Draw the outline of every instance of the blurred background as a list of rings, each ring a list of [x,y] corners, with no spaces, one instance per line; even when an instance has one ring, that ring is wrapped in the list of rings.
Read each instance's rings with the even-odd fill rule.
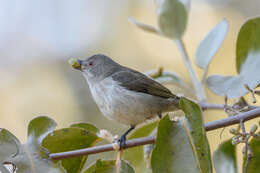
[[[32,1],[16,0],[10,1],[0,0],[0,103],[0,127],[8,129],[19,138],[22,142],[26,142],[27,126],[32,118],[41,115],[46,115],[56,120],[60,128],[65,127],[75,122],[91,122],[101,129],[107,129],[116,134],[120,134],[127,128],[106,119],[102,116],[90,95],[88,86],[82,75],[68,64],[68,59],[73,57],[78,58],[85,58],[96,53],[102,53],[108,55],[121,64],[143,72],[163,66],[167,70],[171,70],[182,76],[184,81],[190,84],[190,79],[178,51],[172,41],[164,38],[141,31],[128,21],[128,17],[132,16],[139,21],[156,26],[156,15],[153,0],[127,0],[121,1],[95,0],[78,0],[72,1],[56,0]],[[235,74],[235,51],[236,37],[240,27],[247,18],[254,17],[260,13],[260,1],[256,0],[247,1],[243,0],[197,0],[192,2],[190,10],[188,26],[184,38],[188,52],[193,61],[194,55],[199,42],[218,22],[225,18],[229,21],[229,31],[223,45],[210,65],[209,74]],[[230,136],[226,130],[220,140],[219,136],[221,129],[207,133],[210,141],[211,151],[214,151],[219,143]],[[207,111],[204,118],[206,122],[226,117],[225,113],[218,111]],[[223,98],[216,96],[206,89],[209,103],[223,103]],[[170,89],[176,93],[187,94],[184,90],[173,85],[168,85]],[[202,70],[195,67],[198,75],[202,77]]]

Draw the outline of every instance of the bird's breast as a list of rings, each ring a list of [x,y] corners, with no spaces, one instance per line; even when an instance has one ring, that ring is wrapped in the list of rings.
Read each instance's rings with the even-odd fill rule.
[[[150,95],[144,93],[128,90],[121,86],[115,81],[111,78],[107,78],[98,83],[94,85],[89,84],[93,98],[101,111],[107,118],[118,121],[120,123],[128,125],[133,125],[141,123],[146,120],[151,118],[158,113],[162,112],[163,104],[165,104],[166,99],[161,98]]]

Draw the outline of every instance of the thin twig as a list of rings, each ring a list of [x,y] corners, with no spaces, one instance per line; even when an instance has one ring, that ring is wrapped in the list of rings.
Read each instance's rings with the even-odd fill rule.
[[[245,128],[244,121],[242,118],[240,121],[240,125],[242,133],[245,139],[245,151],[244,156],[246,156],[246,161],[243,168],[243,173],[246,173],[247,171],[248,165],[252,158],[252,152],[251,148],[249,144],[249,140],[251,136],[252,135],[247,133]]]
[[[246,157],[246,161],[243,168],[243,173],[246,173],[247,171],[248,165],[252,158],[252,153],[248,140],[248,138],[245,144],[245,154],[244,154]]]
[[[181,54],[183,60],[185,64],[190,76],[192,80],[193,85],[195,89],[197,98],[200,102],[202,102],[206,101],[206,96],[201,83],[199,81],[192,66],[186,50],[185,45],[181,39],[177,39],[179,40],[175,40],[176,45]]]
[[[240,127],[243,135],[246,135],[246,132],[244,123],[244,119],[241,118],[240,121]]]
[[[223,110],[225,106],[224,104],[217,104],[205,103],[201,103],[200,105],[202,109],[202,110],[217,109]]]
[[[248,166],[249,163],[251,159],[251,157],[247,157],[243,170],[243,173],[246,173]]]
[[[202,102],[204,103],[200,103],[200,105],[203,111],[204,110],[217,109],[222,110],[226,107],[232,107],[233,105],[216,104],[212,103]],[[247,110],[251,110],[257,108],[258,108],[258,106],[248,105],[248,106]]]
[[[201,80],[201,84],[204,84],[206,82],[206,78],[208,73],[208,68],[204,69],[204,72]]]
[[[240,123],[241,118],[244,122],[253,119],[257,117],[260,117],[260,108],[256,108],[247,112],[240,113],[240,114],[223,119],[207,123],[204,125],[206,131],[209,131],[217,129],[236,124]],[[77,150],[64,152],[60,153],[54,153],[49,155],[50,160],[51,159],[55,159],[55,160],[67,158],[76,157],[84,155],[94,154],[109,151],[113,151],[114,149],[113,145],[111,144],[106,144],[108,145],[97,146],[84,149]],[[156,137],[154,136],[150,136],[148,137],[138,138],[126,141],[126,148],[129,148],[137,146],[155,143]]]

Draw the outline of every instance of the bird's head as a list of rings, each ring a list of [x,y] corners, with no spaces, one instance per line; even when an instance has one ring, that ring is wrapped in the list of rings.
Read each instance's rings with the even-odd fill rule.
[[[112,60],[112,59],[105,55],[100,54],[96,54],[84,60],[76,59],[70,59],[69,63],[71,64],[73,68],[74,68],[81,71],[88,81],[91,80],[102,80],[107,77],[111,75],[120,69],[120,65]]]

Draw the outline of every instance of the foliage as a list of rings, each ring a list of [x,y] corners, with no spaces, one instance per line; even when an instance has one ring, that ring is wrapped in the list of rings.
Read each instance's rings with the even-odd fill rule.
[[[97,160],[96,163],[95,163],[89,167],[89,168],[84,171],[84,173],[114,173],[116,170],[116,161],[114,160]],[[121,166],[120,171],[120,173],[134,173],[134,170],[126,161],[122,160],[120,166]]]
[[[208,172],[208,173],[212,172],[210,153],[205,131],[203,127],[202,118],[202,114],[199,106],[196,104],[188,100],[183,98],[180,102],[181,107],[186,116],[176,122],[170,121],[169,116],[165,116],[160,122],[158,128],[158,132],[155,147],[152,154],[151,161],[153,173],[166,172],[192,172],[201,173]]]
[[[143,137],[156,134],[156,141],[154,145],[140,146],[126,150],[123,154],[123,160],[98,160],[86,168],[87,156],[81,156],[73,158],[67,158],[60,160],[52,160],[48,157],[50,153],[55,153],[75,150],[92,147],[102,140],[99,136],[99,129],[92,124],[84,123],[77,123],[65,128],[55,129],[57,125],[55,121],[48,117],[42,116],[36,118],[31,121],[28,126],[28,139],[25,144],[21,144],[19,140],[10,132],[6,129],[0,129],[0,169],[1,173],[14,172],[20,173],[27,172],[61,173],[65,172],[70,173],[100,173],[105,172],[107,173],[119,171],[119,167],[121,173],[148,172],[158,173],[160,172],[171,173],[187,172],[198,173],[212,173],[213,165],[217,173],[227,172],[234,173],[238,172],[236,149],[235,144],[242,143],[246,144],[246,150],[244,156],[244,167],[247,173],[255,173],[259,171],[260,159],[260,152],[259,133],[255,133],[257,129],[257,126],[252,127],[250,132],[246,132],[241,120],[241,132],[231,129],[230,132],[235,135],[232,139],[222,142],[213,155],[213,163],[211,159],[210,149],[207,138],[203,120],[203,113],[199,104],[186,98],[182,97],[179,103],[179,107],[182,111],[181,116],[173,118],[168,114],[159,121],[148,123],[134,131],[128,139]],[[238,74],[234,76],[211,75],[207,77],[208,68],[213,58],[221,46],[226,36],[228,29],[228,22],[224,19],[212,29],[199,44],[195,56],[196,65],[205,71],[201,81],[197,84],[196,74],[191,75],[193,82],[194,88],[205,86],[218,95],[228,98],[243,98],[249,91],[253,96],[260,93],[254,89],[260,84],[260,53],[260,18],[256,17],[245,22],[242,26],[237,37],[236,52],[236,67]],[[159,35],[180,43],[178,47],[183,56],[188,68],[192,68],[186,52],[182,38],[185,32],[188,21],[188,16],[190,0],[156,0],[156,6],[158,27],[156,27],[141,23],[132,18],[128,19],[139,28],[147,32]],[[179,75],[171,71],[165,71],[162,67],[157,70],[153,70],[147,73],[156,80],[162,83],[174,84],[189,90],[191,87],[183,81]],[[224,110],[237,114],[242,111],[241,107],[237,108],[233,104],[230,108],[225,102]],[[79,65],[75,60],[70,60],[71,65],[78,69]],[[249,160],[248,158],[253,152],[253,158]],[[199,101],[199,94],[194,93]]]
[[[146,165],[146,161],[144,155],[144,147],[142,146],[137,146],[139,147],[131,148],[125,151],[123,157],[124,159],[129,161],[136,169],[137,172],[139,172],[143,171],[149,167],[149,165]],[[155,129],[158,123],[157,122],[153,122],[145,125],[139,128],[133,133],[129,137],[128,139],[131,139],[143,137],[147,136],[152,133]]]
[[[29,123],[28,130],[28,140],[26,144],[21,144],[18,139],[7,130],[5,129],[1,129],[0,134],[0,144],[1,150],[0,161],[2,164],[2,168],[4,163],[10,163],[15,166],[17,173],[39,172],[54,173],[65,172],[65,170],[58,164],[49,161],[47,158],[45,149],[41,147],[41,143],[44,137],[51,131],[56,127],[56,123],[51,119],[47,117],[39,117],[34,119]]]
[[[219,145],[219,146],[215,152],[214,151],[213,159],[215,164],[214,165],[216,172],[217,173],[227,172],[232,173],[237,173],[237,166],[236,153],[235,146],[232,144],[231,139],[226,141],[225,141]]]
[[[2,163],[1,168],[6,163],[10,164],[15,165],[17,173],[30,172],[49,172],[53,173],[57,172],[79,172],[82,170],[87,158],[86,156],[79,157],[75,158],[64,159],[60,161],[52,161],[48,159],[48,152],[55,152],[68,151],[82,148],[86,148],[91,146],[95,144],[100,139],[97,135],[98,130],[95,126],[86,123],[74,124],[71,127],[60,129],[55,130],[56,125],[55,121],[45,116],[41,116],[34,119],[29,123],[28,128],[28,140],[26,144],[21,144],[15,136],[5,129],[1,129],[0,134],[0,148],[1,146],[0,155],[0,162]]]
[[[253,90],[259,85],[260,81],[260,73],[259,69],[260,63],[260,43],[259,39],[257,39],[260,35],[260,18],[255,18],[247,21],[241,28],[238,35],[237,42],[236,53],[237,55],[236,60],[238,75],[236,76],[230,76],[212,75],[208,77],[207,82],[208,87],[215,93],[222,96],[226,95],[229,98],[233,98],[240,97],[248,93],[248,89],[244,86],[246,85]]]
[[[252,139],[249,144],[250,145],[252,150],[253,156],[252,160],[249,162],[247,170],[247,173],[254,173],[260,169],[260,140],[258,139]],[[244,162],[246,162],[247,157],[244,157]]]

